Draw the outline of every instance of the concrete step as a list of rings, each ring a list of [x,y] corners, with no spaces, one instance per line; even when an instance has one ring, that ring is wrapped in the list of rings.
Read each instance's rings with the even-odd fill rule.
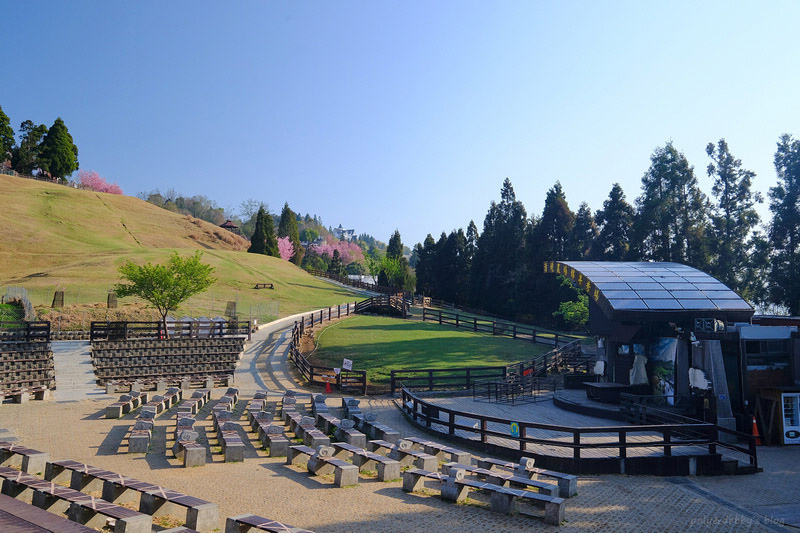
[[[96,385],[96,379],[91,362],[91,347],[89,341],[53,341],[52,346],[54,358],[56,389],[54,396],[56,401],[78,401],[91,398],[105,397],[105,391]]]

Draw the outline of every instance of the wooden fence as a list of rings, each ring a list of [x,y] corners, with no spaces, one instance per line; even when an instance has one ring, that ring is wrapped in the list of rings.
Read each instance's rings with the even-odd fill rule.
[[[9,342],[50,342],[51,338],[51,327],[50,322],[46,321],[16,322],[9,322],[5,321],[0,323],[0,341]]]
[[[294,323],[292,331],[292,336],[289,349],[289,358],[303,377],[310,383],[323,386],[329,384],[341,391],[355,392],[366,396],[366,371],[359,371],[339,369],[338,373],[333,367],[325,367],[311,364],[299,349],[300,338],[304,335],[307,328],[312,328],[316,324],[321,324],[326,320],[348,316],[355,311],[355,302],[337,306],[310,313]]]
[[[574,336],[548,332],[531,326],[494,320],[489,320],[467,315],[437,309],[423,308],[423,321],[435,322],[441,325],[448,325],[473,331],[486,333],[518,339],[529,340],[535,343],[557,347],[580,341],[580,338]]]
[[[401,289],[390,287],[381,286],[374,284],[363,282],[359,280],[353,280],[347,277],[329,273],[325,271],[313,269],[309,269],[308,271],[312,276],[323,277],[353,287],[374,292],[386,294],[395,294],[402,291]]]
[[[97,321],[91,322],[90,331],[90,340],[155,339],[174,338],[194,338],[244,336],[250,339],[251,331],[250,321],[201,321],[167,322],[167,335],[165,335],[164,324],[160,322]]]
[[[485,367],[474,367],[443,369],[425,369],[391,370],[390,375],[390,390],[393,395],[402,385],[410,389],[431,391],[438,390],[470,390],[476,380],[505,379],[507,370],[507,366],[487,366]]]
[[[531,445],[543,445],[560,448],[570,448],[572,459],[580,462],[582,450],[605,449],[614,450],[616,456],[625,460],[628,448],[641,448],[660,449],[666,457],[671,456],[674,447],[697,446],[707,447],[709,454],[715,454],[719,445],[747,455],[751,465],[757,468],[757,451],[754,437],[710,423],[590,427],[575,427],[527,422],[511,421],[506,419],[459,411],[429,403],[413,394],[408,388],[402,387],[402,409],[414,422],[433,430],[476,443],[487,444],[490,438],[499,438],[512,443],[518,452],[531,452]],[[746,442],[746,446],[722,443],[717,436],[721,433],[735,436],[738,440]],[[650,441],[634,440],[628,437],[654,433],[660,435],[659,439]],[[697,436],[690,439],[674,440],[675,435],[685,435],[688,431]],[[595,438],[598,434],[613,435],[603,442]],[[511,423],[518,425],[518,434],[511,432]],[[547,438],[540,436],[544,432],[552,432],[554,436]]]
[[[362,313],[373,310],[384,311],[388,313],[394,312],[398,314],[403,318],[407,318],[410,305],[402,296],[392,295],[381,295],[383,296],[372,297],[357,303],[356,302],[355,313]]]

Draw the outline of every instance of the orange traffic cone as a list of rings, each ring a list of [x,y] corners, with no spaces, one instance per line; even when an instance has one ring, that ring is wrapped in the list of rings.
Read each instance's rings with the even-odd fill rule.
[[[753,419],[752,424],[753,422],[752,434],[755,438],[755,444],[760,446],[761,444],[762,446],[762,440],[761,440],[757,425],[756,418],[757,417],[753,416]]]
[[[326,382],[325,390],[325,394],[331,394],[332,392],[332,390],[330,382]]]

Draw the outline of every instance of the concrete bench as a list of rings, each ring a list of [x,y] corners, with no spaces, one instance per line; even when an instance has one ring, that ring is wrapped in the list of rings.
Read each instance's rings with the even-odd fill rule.
[[[554,484],[531,479],[527,477],[497,471],[493,471],[469,465],[465,465],[452,462],[442,465],[442,472],[448,475],[455,469],[459,469],[463,470],[467,473],[472,474],[490,483],[496,484],[500,486],[509,487],[523,488],[527,490],[535,489],[541,494],[552,496],[559,496],[559,487]]]
[[[341,422],[340,419],[331,414],[327,412],[320,412],[316,414],[316,426],[320,428],[325,434],[330,435],[334,432]]]
[[[499,469],[512,471],[518,476],[522,476],[531,478],[538,476],[557,480],[559,491],[559,496],[563,498],[569,498],[577,494],[577,476],[569,474],[538,468],[534,466],[534,459],[526,457],[521,458],[519,463],[509,462],[486,457],[488,458],[476,458],[478,466],[491,470],[497,470]]]
[[[149,400],[149,394],[136,391],[129,392],[131,393],[121,395],[118,401],[106,407],[105,414],[106,419],[116,419],[138,408]]]
[[[444,473],[437,472],[414,468],[403,471],[403,490],[407,492],[415,492],[423,489],[425,480],[433,480],[441,483],[444,482],[447,477]]]
[[[3,515],[3,521],[6,531],[16,531],[14,530],[37,532],[56,531],[60,533],[96,533],[96,530],[71,521],[44,510],[35,507],[31,504],[20,501],[0,493],[0,509]]]
[[[199,436],[198,432],[194,430],[195,419],[186,416],[180,413],[176,414],[176,426],[174,432],[174,443],[172,447],[173,456],[182,461],[184,467],[191,467],[206,465],[206,447],[196,441]]]
[[[263,448],[268,449],[270,457],[281,457],[287,455],[289,447],[289,441],[283,433],[283,427],[275,424],[270,424],[266,426],[260,426],[259,431],[259,438]]]
[[[491,501],[489,510],[502,514],[512,514],[515,510],[515,504],[519,500],[534,504],[540,507],[544,507],[545,513],[544,522],[551,525],[560,525],[564,518],[565,502],[563,498],[541,494],[525,490],[502,487],[496,484],[482,482],[466,479],[464,469],[451,469],[442,486],[442,497],[447,500],[459,502],[467,498],[469,491],[473,489],[481,490],[490,494]]]
[[[419,449],[427,453],[435,456],[440,460],[450,459],[447,461],[461,464],[471,464],[472,458],[471,453],[456,449],[445,444],[438,443],[427,439],[416,437],[408,437],[404,439],[412,442],[412,448]]]
[[[392,447],[389,456],[392,459],[399,461],[401,466],[408,466],[413,463],[416,467],[423,470],[432,471],[437,470],[439,464],[438,459],[434,456],[411,448],[411,442],[401,439]]]
[[[154,420],[157,408],[153,406],[145,405],[142,409],[136,421],[131,428],[128,438],[128,453],[147,453],[152,435],[152,430],[154,426]]]
[[[311,531],[295,527],[255,515],[249,514],[229,517],[226,522],[225,533],[246,533],[252,531],[265,531],[271,533],[313,533]]]
[[[353,420],[344,419],[338,421],[334,427],[334,438],[352,445],[364,448],[366,447],[367,438],[365,434],[355,429]]]
[[[296,445],[294,446],[289,446],[287,455],[287,459],[286,464],[290,465],[294,464],[297,459],[300,458],[306,457],[306,462],[305,467],[307,465],[307,461],[317,452],[314,449],[304,445]]]
[[[244,443],[239,434],[239,430],[240,426],[234,422],[229,422],[219,423],[217,433],[218,441],[222,448],[225,462],[244,462],[245,447]]]
[[[0,464],[6,466],[11,466],[19,469],[29,474],[39,474],[45,471],[46,464],[49,460],[49,453],[34,450],[21,445],[8,442],[0,442]]]
[[[8,467],[0,467],[0,475],[3,479],[2,494],[16,498],[21,496],[24,501],[29,497],[34,506],[56,513],[66,513],[69,519],[92,528],[102,528],[106,526],[106,518],[115,520],[114,533],[150,533],[152,526],[152,518],[147,515],[83,493],[30,475]]]
[[[343,411],[343,417],[349,419],[353,419],[357,415],[361,415],[362,412],[359,406],[360,401],[354,398],[350,397],[343,397],[342,400],[341,407]]]
[[[162,487],[121,475],[117,473],[70,460],[49,462],[47,466],[44,479],[56,483],[64,483],[69,476],[69,485],[71,489],[85,492],[102,491],[102,499],[114,503],[138,503],[140,512],[154,516],[173,515],[177,513],[185,513],[185,523],[187,527],[203,531],[209,531],[218,527],[219,513],[217,504],[196,498]]]
[[[336,486],[341,487],[355,485],[358,483],[358,476],[359,468],[355,465],[334,457],[334,449],[329,446],[319,446],[315,452],[310,458],[307,463],[307,467],[308,471],[316,475],[326,475],[334,472],[335,479],[334,482]]]
[[[353,464],[358,467],[361,472],[365,470],[376,470],[379,481],[390,481],[400,478],[400,462],[390,458],[370,452],[365,449],[345,443],[334,443],[334,457],[341,459],[346,458],[350,458]]]

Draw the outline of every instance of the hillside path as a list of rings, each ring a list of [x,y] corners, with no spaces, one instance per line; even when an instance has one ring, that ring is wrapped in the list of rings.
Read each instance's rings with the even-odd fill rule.
[[[302,313],[280,319],[260,327],[246,347],[234,375],[235,386],[243,393],[266,389],[277,391],[301,388],[290,374],[288,356],[292,327],[295,321],[309,313]]]
[[[105,390],[97,386],[95,373],[92,365],[90,343],[89,341],[52,341],[51,346],[54,360],[56,389],[54,393],[54,399],[58,402],[67,402],[91,399],[99,399],[112,398],[105,394]]]

